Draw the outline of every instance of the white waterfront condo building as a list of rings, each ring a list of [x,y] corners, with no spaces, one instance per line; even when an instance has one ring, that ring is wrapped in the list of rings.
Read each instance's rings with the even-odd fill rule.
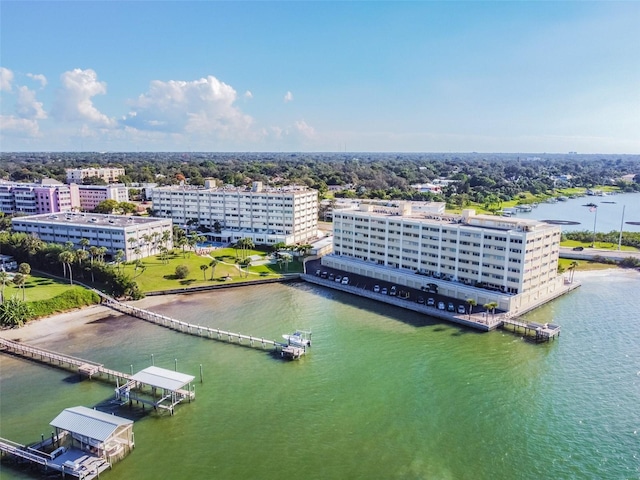
[[[227,243],[234,242],[244,238],[249,238],[256,244],[274,244],[282,242],[288,245],[308,242],[317,236],[318,204],[317,191],[304,187],[263,188],[260,182],[254,182],[252,189],[231,187],[213,188],[201,188],[182,186],[161,187],[153,189],[152,194],[153,209],[156,216],[173,219],[173,222],[183,227],[196,224],[211,230],[206,234],[211,240]]]
[[[89,242],[90,246],[107,247],[107,255],[113,257],[118,250],[122,250],[125,254],[125,261],[135,260],[160,253],[161,247],[173,248],[172,237],[172,223],[169,219],[115,215],[105,215],[89,213],[77,213],[68,212],[56,214],[44,214],[12,218],[13,230],[17,232],[23,232],[33,235],[46,242],[62,244],[71,241],[76,249],[81,248],[80,241],[85,237]]]
[[[500,309],[517,311],[525,309],[558,293],[562,286],[562,277],[557,273],[561,232],[561,227],[534,220],[483,215],[476,215],[475,210],[464,210],[461,216],[412,211],[412,202],[399,202],[392,206],[361,204],[359,210],[349,209],[334,211],[334,241],[333,254],[322,258],[323,265],[419,289],[428,283],[438,286],[440,294],[463,300],[472,298],[480,305],[496,301]]]

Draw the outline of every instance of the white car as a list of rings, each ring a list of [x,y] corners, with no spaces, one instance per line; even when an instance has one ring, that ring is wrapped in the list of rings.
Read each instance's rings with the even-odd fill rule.
[[[373,289],[374,294],[375,293],[379,293],[380,291],[380,287],[379,285],[375,285]]]
[[[342,278],[341,283],[344,285],[348,285],[349,283],[349,277],[346,276]]]
[[[438,305],[438,309],[441,310],[445,310],[445,306],[444,302],[439,302]]]
[[[462,305],[458,305],[458,312],[459,314],[463,314],[467,313],[465,307]]]

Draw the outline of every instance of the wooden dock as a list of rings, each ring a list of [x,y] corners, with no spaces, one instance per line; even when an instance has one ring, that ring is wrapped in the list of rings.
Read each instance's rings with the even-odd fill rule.
[[[548,323],[542,324],[531,322],[527,323],[513,319],[503,319],[502,321],[501,328],[511,331],[515,333],[522,332],[525,336],[534,338],[537,343],[553,340],[560,335],[561,327],[558,325]]]
[[[10,352],[23,357],[29,358],[48,363],[61,366],[65,365],[71,368],[77,368],[79,373],[90,378],[97,374],[104,374],[109,378],[120,379],[128,381],[131,375],[106,368],[101,364],[87,360],[59,353],[22,343],[10,340],[0,337],[0,351]]]
[[[188,323],[160,314],[126,304],[118,301],[108,296],[101,292],[95,291],[101,296],[103,300],[102,304],[121,313],[153,323],[183,333],[214,340],[242,345],[248,347],[252,347],[265,349],[269,348],[280,353],[282,358],[293,359],[299,358],[306,353],[306,349],[301,347],[292,347],[284,343],[255,336],[242,334]]]
[[[112,467],[111,464],[104,460],[95,461],[90,469],[80,471],[70,468],[56,460],[56,456],[45,452],[37,449],[37,445],[31,446],[23,445],[0,437],[0,453],[3,455],[9,455],[18,459],[23,462],[34,464],[42,468],[44,472],[55,471],[60,472],[63,479],[68,476],[82,480],[92,480],[99,477],[100,473]],[[52,442],[51,438],[46,442]]]

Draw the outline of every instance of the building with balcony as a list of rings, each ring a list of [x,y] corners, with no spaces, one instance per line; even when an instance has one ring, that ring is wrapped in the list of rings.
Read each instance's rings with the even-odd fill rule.
[[[334,210],[334,239],[333,254],[322,258],[323,265],[419,289],[429,285],[436,286],[440,294],[463,300],[473,299],[480,305],[496,301],[500,309],[509,311],[528,310],[532,305],[558,295],[564,280],[557,274],[561,231],[561,227],[534,220],[478,215],[472,210],[464,210],[462,215],[449,215],[424,212],[415,212],[411,202],[400,202],[393,206],[385,207],[362,203],[359,210]]]
[[[175,186],[154,188],[151,194],[154,214],[159,217],[170,218],[177,224],[185,228],[198,225],[211,231],[205,235],[211,240],[226,243],[231,243],[243,238],[249,238],[256,244],[270,245],[282,242],[289,244],[307,243],[317,236],[318,204],[317,191],[302,187],[263,188],[260,182],[254,182],[252,189],[231,187],[215,188],[199,188],[184,186]]]
[[[88,239],[90,246],[103,247],[107,248],[107,255],[113,257],[118,250],[122,250],[125,254],[125,262],[159,254],[162,247],[169,249],[173,248],[172,237],[172,223],[169,219],[115,215],[105,215],[89,213],[78,213],[69,212],[58,214],[44,214],[12,218],[13,231],[26,233],[36,236],[45,242],[63,244],[71,241],[76,249],[81,248],[80,241],[84,238]]]
[[[51,179],[45,179],[40,183],[0,182],[0,211],[8,216],[18,213],[29,215],[45,213],[67,212],[78,208],[80,203],[77,185],[66,185]]]
[[[88,212],[92,211],[102,202],[106,200],[114,200],[118,202],[128,202],[129,200],[128,188],[123,184],[113,184],[109,185],[77,185],[80,210]]]

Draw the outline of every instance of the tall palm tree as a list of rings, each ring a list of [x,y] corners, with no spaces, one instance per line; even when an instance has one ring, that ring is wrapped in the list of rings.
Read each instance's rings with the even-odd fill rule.
[[[26,277],[24,274],[20,273],[16,273],[13,277],[12,281],[17,288],[22,289],[22,299],[24,302],[25,298],[25,295],[24,288],[26,281]]]
[[[134,246],[137,242],[137,238],[133,236],[127,238],[127,242],[129,243],[132,248],[136,248]]]
[[[485,309],[491,311],[493,320],[495,317],[495,310],[498,306],[498,303],[496,302],[490,302],[488,303],[483,305]]]
[[[90,245],[90,241],[86,238],[82,238],[79,242],[79,244],[82,248],[82,250],[84,250]]]
[[[575,270],[576,268],[579,264],[577,261],[572,261],[569,267],[570,271],[570,283],[573,283]]]
[[[0,285],[1,289],[0,294],[0,304],[4,303],[4,293],[6,284],[8,284],[9,280],[9,276],[7,272],[3,270],[0,270]]]
[[[470,319],[473,308],[477,303],[475,299],[470,298],[466,300],[466,302],[469,307],[468,316],[469,314],[469,319]]]
[[[92,266],[93,264],[95,259],[98,257],[99,253],[99,248],[96,246],[91,246],[90,248],[89,246],[90,262]]]
[[[213,280],[214,274],[215,269],[218,263],[218,260],[214,258],[210,261],[209,265],[211,268],[211,280]]]
[[[209,267],[209,265],[205,264],[201,264],[199,268],[203,273],[203,280],[207,281],[206,280],[206,271]]]
[[[121,262],[124,260],[125,256],[125,252],[122,250],[120,249],[116,251],[114,259],[116,261],[118,270],[120,270]]]
[[[67,267],[69,272],[70,285],[73,285],[72,264],[75,258],[74,254],[69,251],[64,251],[59,254],[59,261],[64,264],[62,265]]]

